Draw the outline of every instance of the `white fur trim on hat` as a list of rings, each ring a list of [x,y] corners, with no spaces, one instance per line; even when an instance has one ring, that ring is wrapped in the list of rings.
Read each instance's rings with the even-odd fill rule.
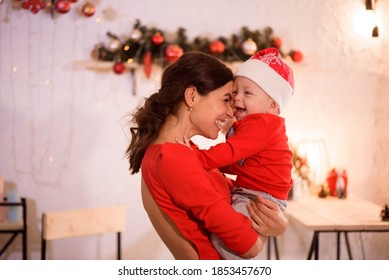
[[[270,66],[266,63],[258,59],[250,58],[239,67],[235,75],[245,77],[253,81],[267,93],[279,106],[281,112],[291,97],[294,90],[291,84],[286,80]],[[293,75],[292,71],[290,75]]]

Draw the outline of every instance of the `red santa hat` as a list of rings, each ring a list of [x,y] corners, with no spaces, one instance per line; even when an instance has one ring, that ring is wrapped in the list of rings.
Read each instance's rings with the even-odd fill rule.
[[[292,69],[283,61],[280,54],[276,48],[266,48],[256,53],[241,65],[238,69],[235,75],[245,77],[253,81],[267,93],[279,106],[281,111],[288,102],[294,91],[294,77]]]

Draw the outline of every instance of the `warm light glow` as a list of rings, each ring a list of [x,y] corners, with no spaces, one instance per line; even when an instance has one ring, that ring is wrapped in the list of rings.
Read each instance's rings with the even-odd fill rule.
[[[11,71],[15,73],[16,71],[17,73],[17,67],[15,66],[13,66],[11,70]]]
[[[307,161],[310,169],[312,180],[316,186],[325,182],[326,176],[328,169],[328,163],[326,150],[325,145],[323,140],[319,139],[313,139],[311,140],[304,140],[300,141],[297,145],[297,150],[298,154],[302,156],[307,158]]]
[[[101,18],[96,18],[96,24],[99,24],[101,22]]]
[[[380,10],[378,8],[375,10],[366,10],[365,6],[361,5],[354,15],[354,30],[356,35],[362,37],[367,37],[371,38],[373,29],[377,25],[381,34],[382,34],[382,26],[380,14]]]

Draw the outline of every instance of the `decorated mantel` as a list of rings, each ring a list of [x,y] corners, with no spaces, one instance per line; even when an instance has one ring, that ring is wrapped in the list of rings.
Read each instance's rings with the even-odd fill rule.
[[[78,61],[77,65],[85,67],[93,70],[106,71],[112,71],[119,75],[129,71],[132,77],[134,77],[135,71],[142,70],[148,80],[154,68],[162,69],[171,63],[175,62],[182,54],[188,51],[198,51],[214,55],[234,68],[233,64],[245,61],[257,51],[264,48],[273,47],[277,49],[283,57],[292,62],[299,62],[303,60],[303,55],[301,51],[295,49],[287,51],[282,50],[283,43],[282,39],[274,34],[272,28],[267,27],[262,30],[251,30],[246,27],[242,27],[239,33],[228,36],[216,36],[213,39],[201,36],[195,37],[192,41],[188,40],[185,29],[180,27],[174,34],[169,33],[157,27],[148,27],[142,24],[140,20],[136,20],[132,30],[129,35],[125,37],[121,37],[110,31],[107,32],[107,42],[101,42],[96,44],[91,52],[92,60],[86,61]],[[132,78],[133,84],[133,95],[136,95],[135,78]]]
[[[129,36],[122,38],[111,32],[107,32],[108,42],[97,44],[92,52],[92,58],[96,61],[109,62],[113,63],[112,68],[115,73],[119,74],[123,74],[126,69],[133,69],[142,64],[145,75],[149,77],[152,70],[152,65],[155,64],[163,67],[175,61],[184,53],[188,51],[198,51],[210,54],[218,57],[224,62],[229,63],[245,61],[258,50],[269,47],[273,47],[279,50],[283,57],[287,57],[295,62],[300,62],[303,58],[302,52],[298,50],[291,50],[286,52],[282,50],[283,43],[281,38],[274,35],[272,28],[267,27],[262,30],[251,30],[245,26],[241,28],[240,33],[227,36],[215,36],[216,39],[211,39],[206,37],[198,36],[189,42],[184,28],[178,28],[175,34],[171,34],[157,27],[148,27],[143,24],[137,19]]]

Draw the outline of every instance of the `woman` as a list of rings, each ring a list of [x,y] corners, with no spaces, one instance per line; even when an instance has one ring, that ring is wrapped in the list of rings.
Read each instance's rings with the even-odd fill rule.
[[[136,126],[131,128],[132,139],[126,153],[130,163],[130,170],[132,174],[142,171],[142,194],[145,207],[155,228],[175,258],[192,259],[221,259],[209,240],[209,232],[216,234],[229,248],[245,258],[254,258],[259,252],[258,232],[264,236],[280,234],[286,229],[287,221],[279,209],[272,203],[259,198],[262,205],[253,203],[248,206],[252,220],[232,210],[229,189],[233,185],[217,170],[206,171],[191,149],[175,142],[181,139],[185,136],[189,138],[197,134],[210,139],[216,139],[223,123],[234,115],[230,102],[232,97],[233,75],[230,69],[214,57],[200,52],[188,52],[173,64],[167,67],[163,74],[160,90],[146,99],[144,106],[139,108],[133,115],[133,121]],[[193,144],[193,149],[198,148]]]

